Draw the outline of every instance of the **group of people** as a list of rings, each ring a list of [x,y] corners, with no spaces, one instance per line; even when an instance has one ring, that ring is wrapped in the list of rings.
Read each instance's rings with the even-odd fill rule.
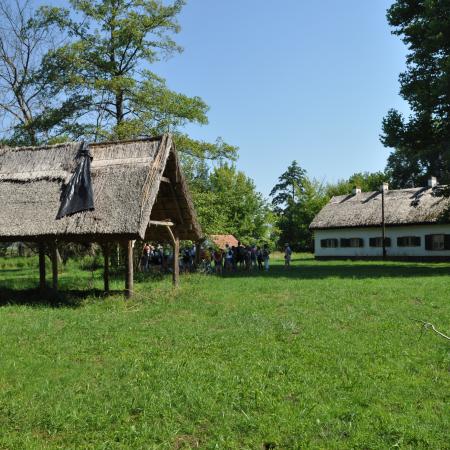
[[[252,245],[243,246],[239,241],[238,246],[231,246],[227,243],[224,249],[210,247],[202,249],[200,257],[201,263],[204,269],[208,271],[213,271],[218,274],[225,272],[231,272],[235,271],[239,268],[249,271],[257,268],[260,270],[269,270],[270,251],[267,243],[262,246]]]
[[[145,243],[142,251],[139,268],[143,272],[147,272],[153,267],[158,267],[164,271],[168,271],[173,257],[173,254],[169,246],[164,247],[160,245],[153,246],[149,243]]]
[[[227,243],[224,250],[210,247],[202,250],[200,257],[203,267],[209,271],[213,271],[218,274],[225,272],[231,272],[235,271],[239,268],[249,271],[255,269],[269,271],[270,261],[270,250],[268,244],[264,244],[262,247],[257,245],[242,245],[239,241],[237,246],[231,246]],[[284,253],[285,267],[289,267],[292,256],[292,251],[289,244],[285,244]]]
[[[210,246],[200,248],[200,253],[197,259],[196,249],[195,245],[185,247],[181,249],[179,257],[180,268],[183,273],[192,272],[199,268],[208,273],[215,273],[220,275],[224,273],[231,273],[240,269],[248,271],[254,270],[265,271],[269,271],[271,253],[268,244],[260,245],[242,245],[239,241],[237,246],[233,246],[226,244],[224,249],[216,248]],[[173,255],[172,248],[168,246],[164,247],[160,245],[155,246],[145,243],[142,253],[140,263],[140,270],[144,272],[148,271],[153,267],[165,272],[171,271],[173,260]],[[284,253],[285,266],[289,267],[291,262],[292,252],[289,244],[285,244]]]
[[[173,259],[173,251],[171,246],[163,246],[159,244],[154,246],[149,243],[144,243],[139,265],[141,272],[147,272],[153,269],[164,272],[170,272],[172,267]],[[195,245],[182,248],[180,252],[179,259],[180,268],[182,272],[191,272],[195,270],[196,250]]]

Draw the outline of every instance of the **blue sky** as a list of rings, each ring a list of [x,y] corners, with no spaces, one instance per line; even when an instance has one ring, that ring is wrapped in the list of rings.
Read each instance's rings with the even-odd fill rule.
[[[408,107],[399,96],[398,74],[405,69],[406,50],[400,39],[392,34],[386,20],[386,10],[394,0],[188,0],[179,20],[182,29],[176,40],[185,49],[183,53],[150,68],[165,79],[170,88],[188,95],[202,97],[210,107],[208,126],[188,126],[187,132],[197,139],[214,140],[219,136],[240,148],[237,166],[255,181],[258,190],[267,196],[280,175],[294,159],[313,177],[323,182],[333,182],[361,171],[375,171],[384,169],[389,150],[384,148],[379,141],[382,118],[392,106],[407,114]],[[49,3],[67,5],[67,0],[49,0]]]
[[[406,49],[398,37],[391,35],[385,16],[391,0],[263,0],[190,0],[179,19],[182,29],[176,40],[185,48],[184,53],[154,67],[155,71],[166,78],[171,88],[190,95],[200,95],[210,106],[210,125],[202,127],[190,126],[188,130],[194,137],[209,140],[221,136],[227,141],[240,147],[240,155],[237,166],[251,177],[264,195],[268,194],[279,176],[294,158],[313,177],[321,181],[333,182],[359,171],[383,170],[389,152],[379,142],[382,118],[391,106],[407,113],[407,107],[398,94],[398,75],[404,69]]]

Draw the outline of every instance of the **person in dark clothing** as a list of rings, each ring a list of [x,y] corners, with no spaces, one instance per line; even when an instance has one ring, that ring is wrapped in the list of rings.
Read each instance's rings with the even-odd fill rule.
[[[263,253],[260,246],[257,246],[256,251],[256,256],[259,270],[263,270]]]

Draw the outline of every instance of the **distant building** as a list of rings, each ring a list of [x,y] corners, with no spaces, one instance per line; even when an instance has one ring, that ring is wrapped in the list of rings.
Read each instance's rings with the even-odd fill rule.
[[[381,191],[363,192],[359,189],[355,189],[352,195],[336,196],[317,214],[310,226],[314,234],[315,258],[320,259],[357,258],[383,258],[383,244],[382,233],[384,208],[385,242],[386,257],[394,259],[439,259],[450,260],[450,222],[444,218],[450,204],[448,198],[434,196],[434,190],[437,186],[436,178],[432,177],[428,183],[428,187],[397,190],[389,190],[387,183],[383,184]]]
[[[212,235],[208,238],[213,244],[221,249],[224,250],[227,243],[230,247],[235,246],[237,247],[239,242],[233,235],[229,234],[224,234],[220,235]]]

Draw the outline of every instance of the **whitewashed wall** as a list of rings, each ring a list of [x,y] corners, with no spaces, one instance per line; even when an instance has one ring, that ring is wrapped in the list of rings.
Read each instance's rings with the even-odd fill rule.
[[[315,252],[315,256],[320,257],[382,257],[382,247],[369,247],[369,238],[376,237],[381,237],[381,227],[379,228],[346,228],[330,230],[315,230],[314,234]],[[386,237],[391,238],[391,247],[387,247],[387,256],[412,257],[417,257],[450,256],[450,250],[440,251],[435,251],[425,250],[425,235],[434,234],[450,234],[450,225],[418,225],[414,226],[410,226],[386,227]],[[323,239],[337,239],[340,241],[341,238],[360,238],[364,239],[364,247],[354,248],[322,248],[319,243]],[[421,247],[397,247],[397,237],[404,236],[421,236]]]

